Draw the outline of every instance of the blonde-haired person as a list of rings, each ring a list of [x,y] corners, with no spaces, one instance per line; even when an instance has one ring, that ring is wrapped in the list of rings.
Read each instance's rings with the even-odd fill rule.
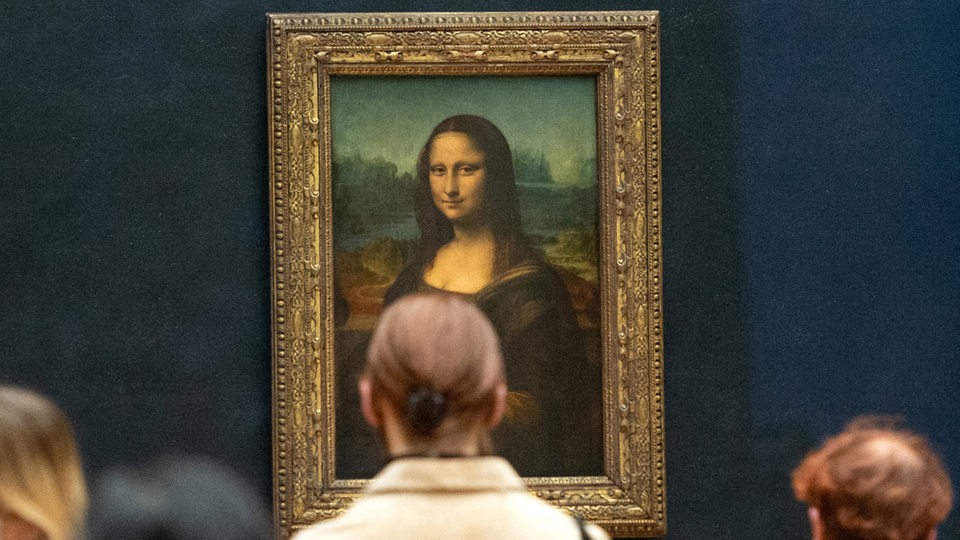
[[[72,427],[66,415],[50,400],[32,391],[8,385],[0,385],[0,540],[72,540],[79,537],[87,505],[86,487]]]
[[[402,297],[387,308],[381,316],[368,349],[366,370],[360,382],[361,409],[367,422],[378,430],[391,460],[376,476],[361,498],[340,518],[314,525],[297,534],[296,540],[337,539],[521,539],[607,539],[607,534],[593,524],[582,525],[572,517],[530,495],[522,479],[505,459],[491,455],[490,430],[502,420],[507,392],[502,358],[494,328],[475,305],[454,295],[416,293]]]
[[[899,427],[897,418],[865,416],[854,420],[840,433],[826,440],[820,448],[809,454],[792,473],[792,484],[797,499],[809,505],[808,514],[813,540],[935,540],[938,527],[952,507],[952,485],[943,464],[923,437]]]

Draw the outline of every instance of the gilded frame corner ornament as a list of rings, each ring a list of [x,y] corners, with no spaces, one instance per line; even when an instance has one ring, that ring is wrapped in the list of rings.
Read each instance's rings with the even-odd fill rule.
[[[267,14],[267,83],[270,181],[274,507],[279,538],[286,538],[301,527],[339,515],[358,497],[366,481],[334,477],[334,436],[333,291],[330,102],[328,85],[331,74],[374,75],[586,75],[596,78],[597,165],[602,376],[604,475],[526,479],[532,494],[601,525],[613,536],[662,536],[666,531],[662,302],[659,53],[659,14],[651,11],[605,12],[326,14]]]

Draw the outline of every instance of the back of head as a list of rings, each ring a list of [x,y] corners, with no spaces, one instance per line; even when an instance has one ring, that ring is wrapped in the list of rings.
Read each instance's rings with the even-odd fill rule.
[[[409,435],[426,440],[460,430],[483,417],[489,410],[497,386],[504,382],[504,371],[498,340],[491,324],[475,305],[452,295],[434,294],[415,294],[402,297],[387,308],[380,317],[368,350],[366,374],[375,393],[405,415]]]
[[[11,386],[0,386],[0,511],[13,514],[43,531],[49,540],[66,540],[76,537],[81,528],[86,508],[87,498],[82,469],[72,428],[65,414],[49,400],[31,391]]]
[[[945,518],[952,504],[952,486],[943,465],[923,437],[897,427],[893,419],[865,417],[854,421],[841,433],[827,440],[821,448],[809,454],[793,472],[792,482],[796,498],[819,510],[826,540],[921,540]]]

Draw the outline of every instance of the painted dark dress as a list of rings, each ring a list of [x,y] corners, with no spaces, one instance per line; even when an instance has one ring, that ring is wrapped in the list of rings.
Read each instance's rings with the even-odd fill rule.
[[[491,320],[500,338],[506,368],[509,391],[507,419],[493,433],[496,452],[509,460],[522,476],[563,476],[598,475],[602,473],[601,406],[601,379],[599,362],[587,362],[583,337],[565,285],[552,268],[540,261],[530,261],[516,266],[497,276],[486,287],[474,294],[459,294],[474,302]],[[404,269],[385,296],[385,305],[412,291],[439,291],[423,282],[424,266],[416,263]]]

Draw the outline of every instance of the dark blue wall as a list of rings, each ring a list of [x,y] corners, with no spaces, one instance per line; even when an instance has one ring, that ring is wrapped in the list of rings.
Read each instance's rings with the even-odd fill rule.
[[[784,447],[804,433],[819,440],[859,413],[901,414],[910,426],[928,435],[947,459],[956,483],[960,473],[960,440],[955,411],[960,410],[960,167],[960,8],[956,2],[900,3],[779,2],[737,10],[740,78],[737,112],[737,167],[743,207],[749,348],[752,367],[753,448],[770,436]],[[960,538],[956,514],[941,531],[942,538]]]
[[[0,379],[37,387],[57,399],[76,421],[90,477],[110,464],[139,462],[158,454],[180,451],[213,455],[241,470],[270,497],[270,384],[264,13],[290,11],[657,9],[661,10],[668,504],[669,539],[807,538],[803,508],[790,496],[787,475],[805,451],[857,413],[895,413],[934,440],[960,477],[960,397],[960,123],[960,8],[953,1],[931,2],[615,2],[372,2],[53,2],[5,3],[0,25]],[[940,537],[960,538],[960,519],[952,515]]]

